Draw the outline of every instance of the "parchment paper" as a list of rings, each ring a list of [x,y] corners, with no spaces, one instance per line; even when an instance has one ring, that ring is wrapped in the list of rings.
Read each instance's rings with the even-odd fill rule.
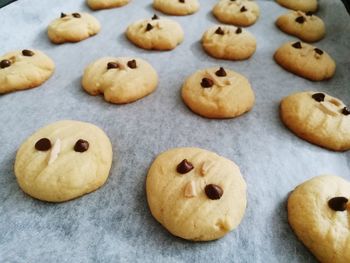
[[[287,222],[286,203],[287,195],[295,186],[316,175],[331,173],[349,179],[349,153],[335,153],[310,144],[298,138],[283,126],[279,118],[278,108],[281,98],[295,91],[314,90],[326,92],[350,104],[350,18],[340,0],[321,0],[318,15],[324,19],[327,29],[327,37],[315,45],[325,50],[337,61],[337,71],[333,79],[325,82],[312,82],[286,72],[272,60],[273,53],[282,43],[295,39],[279,31],[274,24],[275,18],[288,11],[273,1],[258,1],[261,11],[260,20],[248,29],[257,37],[257,51],[251,59],[240,62],[217,60],[205,55],[199,41],[206,28],[218,23],[210,13],[215,0],[202,1],[199,13],[185,17],[172,17],[184,27],[185,41],[172,52],[147,51],[137,48],[125,38],[124,31],[129,24],[138,19],[150,17],[155,13],[149,1],[135,0],[125,7],[93,12],[85,4],[83,0],[21,0],[0,9],[0,53],[27,48],[37,48],[47,53],[56,62],[56,71],[52,78],[39,88],[0,96],[0,262],[316,262],[314,258],[294,235]],[[218,241],[201,243],[188,242],[172,236],[151,216],[147,204],[144,185],[148,167],[158,153],[179,146],[194,146],[211,150],[235,161],[240,167],[248,186],[248,205],[244,219],[237,229]],[[64,118],[91,122],[102,128],[112,140],[114,155],[113,164],[107,184],[96,192],[66,203],[52,204],[35,200],[24,194],[17,185],[13,170],[16,150],[26,138],[41,127]],[[227,120],[209,120],[195,115],[182,103],[180,89],[184,79],[198,69],[212,66],[223,66],[234,70],[248,77],[256,94],[256,104],[253,111],[238,118]],[[123,106],[108,104],[100,97],[90,96],[81,89],[80,80],[86,64],[104,56],[133,56],[147,59],[159,73],[160,81],[157,91],[142,100]],[[87,11],[100,20],[103,30],[97,35],[80,43],[56,45],[50,43],[46,34],[47,25],[62,12]]]

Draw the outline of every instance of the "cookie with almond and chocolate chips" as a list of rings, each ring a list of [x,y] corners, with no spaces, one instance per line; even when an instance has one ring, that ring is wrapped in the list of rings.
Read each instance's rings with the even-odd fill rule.
[[[325,175],[315,177],[303,183],[295,188],[288,198],[288,220],[291,227],[296,235],[315,256],[320,262],[329,263],[343,263],[350,262],[350,251],[349,247],[350,233],[350,182],[341,177],[329,175]]]
[[[153,0],[153,7],[157,10],[169,15],[176,15],[180,16],[189,15],[194,13],[198,11],[200,5],[198,0]]]
[[[159,154],[153,162],[149,170],[146,181],[146,190],[149,207],[154,218],[166,228],[171,233],[176,236],[186,239],[196,241],[203,241],[214,240],[220,238],[237,227],[242,219],[246,208],[246,184],[241,174],[238,166],[230,160],[218,155],[213,152],[198,148],[175,148]]]
[[[131,1],[129,0],[86,0],[87,4],[90,8],[94,10],[105,9],[120,7],[125,5],[129,3]]]
[[[297,41],[298,42],[288,42],[279,47],[275,53],[274,56],[275,61],[286,70],[304,78],[314,81],[319,81],[326,80],[332,78],[335,72],[336,66],[335,62],[329,54],[323,50],[309,44]]]

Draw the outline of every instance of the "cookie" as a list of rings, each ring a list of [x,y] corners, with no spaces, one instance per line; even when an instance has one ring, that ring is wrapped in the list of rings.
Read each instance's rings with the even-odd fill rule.
[[[298,136],[314,144],[336,151],[344,151],[350,149],[350,111],[342,101],[325,93],[315,92],[299,92],[283,98],[280,105],[280,115],[283,122],[286,126]]]
[[[302,40],[306,42],[315,42],[321,40],[325,35],[325,27],[324,23],[321,18],[318,17],[310,12],[305,13],[301,11],[292,11],[280,16],[276,21],[276,25],[281,30],[286,33],[297,37]]]
[[[284,44],[275,52],[274,57],[275,61],[286,70],[291,72],[304,78],[314,81],[320,81],[332,78],[335,72],[336,65],[333,59],[324,51],[309,44],[300,42],[289,42]]]
[[[256,49],[256,39],[251,33],[246,30],[239,27],[231,26],[225,26],[221,25],[212,27],[205,32],[202,38],[202,45],[204,49],[210,56],[221,59],[236,60],[242,60],[247,59],[253,55]]]
[[[204,117],[211,118],[231,118],[239,116],[246,112],[251,110],[254,104],[255,100],[254,92],[251,88],[249,81],[243,76],[231,70],[219,67],[200,70],[198,71],[186,79],[182,87],[182,98],[186,105],[194,112]]]
[[[199,10],[200,5],[198,1],[199,0],[154,0],[153,3],[153,7],[157,10],[169,15],[179,15],[177,16],[189,15],[194,13]]]
[[[54,43],[58,44],[68,42],[78,42],[97,34],[100,30],[100,24],[96,18],[91,15],[87,13],[75,13],[69,14],[61,13],[60,18],[56,19],[49,24],[48,29],[48,36],[50,40]]]
[[[55,67],[54,63],[47,55],[42,52],[38,50],[30,49],[32,50],[24,49],[25,50],[14,51],[7,53],[0,57],[0,94],[15,91],[33,88],[38,86],[44,83],[53,74]]]
[[[218,239],[237,227],[242,219],[246,208],[246,184],[241,174],[238,166],[233,162],[212,152],[198,148],[176,148],[167,151],[159,155],[152,164],[149,170],[146,181],[146,188],[148,204],[152,214],[158,222],[162,224],[169,232],[176,236],[186,239],[196,241],[205,241]]]
[[[276,0],[280,5],[293,10],[298,11],[302,11],[307,12],[309,11],[316,12],[318,7],[317,0]]]
[[[298,186],[291,194],[288,199],[288,220],[291,227],[297,236],[304,244],[315,256],[320,262],[329,263],[343,263],[350,262],[350,251],[349,247],[350,233],[349,221],[350,215],[350,183],[339,176],[324,175],[315,177]]]
[[[24,192],[33,197],[44,201],[55,202],[61,202],[76,198],[87,193],[94,191],[103,185],[107,179],[111,167],[112,159],[112,147],[109,138],[101,129],[94,125],[82,122],[66,120],[67,121],[59,121],[42,128],[29,137],[20,147],[17,153],[14,168],[17,181],[20,187]]]
[[[144,49],[151,50],[151,49],[158,50],[171,50],[173,49],[182,42],[184,38],[184,34],[180,24],[173,20],[159,17],[155,15],[150,19],[140,20],[135,22],[128,26],[126,33],[127,38],[133,43],[139,47]]]
[[[213,14],[219,21],[223,23],[232,24],[238,26],[249,26],[255,23],[259,16],[260,12],[259,7],[254,1],[246,0],[221,0],[213,7]]]
[[[87,0],[87,3],[90,8],[94,10],[105,9],[119,7],[123,6],[129,3],[131,1],[129,0]]]
[[[104,57],[92,63],[86,67],[82,80],[82,86],[89,94],[94,95],[103,94],[106,101],[113,103],[119,104],[132,102],[148,95],[156,89],[158,82],[158,77],[156,72],[152,66],[147,62],[138,58],[132,58],[122,57],[118,58],[108,57]]]

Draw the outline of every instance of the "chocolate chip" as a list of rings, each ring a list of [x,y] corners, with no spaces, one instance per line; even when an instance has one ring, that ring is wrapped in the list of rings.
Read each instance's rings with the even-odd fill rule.
[[[235,32],[237,34],[243,33],[242,32],[242,28],[238,27]]]
[[[128,61],[127,64],[129,68],[133,69],[137,68],[137,64],[135,59]]]
[[[74,151],[79,152],[84,152],[88,150],[89,149],[89,145],[88,141],[81,139],[79,139],[76,143],[74,147]]]
[[[187,159],[184,159],[183,161],[178,164],[176,169],[178,173],[183,174],[185,174],[189,172],[194,168],[192,164],[193,163],[188,162]]]
[[[348,199],[344,197],[334,197],[328,201],[328,205],[332,210],[337,211],[345,211],[347,207],[347,205]]]
[[[293,43],[292,46],[293,47],[297,49],[301,49],[302,48],[301,44],[302,43],[298,41],[298,42]]]
[[[345,106],[342,110],[342,114],[346,116],[350,115],[350,112],[348,108],[346,107]]]
[[[156,20],[160,18],[155,14],[154,14],[152,18],[152,20]]]
[[[146,27],[146,31],[149,31],[153,29],[153,27],[149,22]]]
[[[308,16],[312,16],[313,14],[313,12],[311,11],[307,11],[306,14]]]
[[[221,187],[217,185],[213,184],[208,184],[210,185],[206,185],[205,190],[205,192],[208,198],[212,200],[216,200],[221,198],[223,194],[223,191]]]
[[[240,9],[240,12],[245,12],[249,10],[244,6],[241,6],[243,7]]]
[[[72,16],[76,18],[81,18],[81,15],[78,13],[73,13]]]
[[[0,62],[0,68],[5,68],[10,66],[11,65],[11,61],[6,59],[1,61]]]
[[[312,95],[312,97],[315,101],[319,102],[323,102],[325,98],[325,94],[323,93],[316,93]]]
[[[227,75],[226,72],[223,67],[219,67],[221,68],[215,72],[216,76],[221,77],[223,77]]]
[[[22,55],[25,56],[33,56],[35,53],[33,51],[29,50],[25,50],[27,49],[23,50],[22,51]]]
[[[62,18],[68,16],[66,14],[61,12],[60,18],[61,17]]]
[[[224,32],[221,27],[218,27],[215,32],[215,34],[224,35]]]
[[[109,62],[107,65],[107,71],[109,69],[118,68],[119,67],[118,63],[114,62]]]
[[[201,82],[201,86],[204,88],[209,88],[213,86],[214,84],[214,83],[211,79],[205,78],[203,78]]]
[[[180,3],[185,3],[185,0],[179,0]]]
[[[322,55],[324,53],[321,49],[315,48],[314,49],[314,50],[317,54]]]
[[[39,140],[38,140],[35,145],[35,149],[37,149],[39,151],[49,151],[47,150],[51,149],[51,143],[49,139],[47,138],[43,138]]]
[[[302,16],[300,16],[296,18],[295,21],[301,24],[303,24],[305,22],[305,18]]]

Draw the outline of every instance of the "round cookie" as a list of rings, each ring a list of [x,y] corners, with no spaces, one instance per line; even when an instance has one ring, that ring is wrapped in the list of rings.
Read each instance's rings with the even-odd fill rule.
[[[151,19],[139,20],[128,26],[126,33],[127,38],[133,43],[139,47],[144,49],[151,50],[151,49],[158,50],[172,50],[183,41],[184,37],[183,31],[180,25],[176,21],[164,18],[159,18],[158,16],[154,15]]]
[[[33,88],[38,86],[45,82],[53,74],[55,67],[54,63],[47,55],[42,52],[38,50],[29,50],[25,49],[25,50],[12,51],[0,57],[0,94],[15,91]]]
[[[152,66],[147,62],[141,59],[122,57],[118,58],[108,57],[104,57],[92,63],[86,67],[82,80],[82,86],[89,94],[93,95],[104,94],[104,99],[109,102],[119,104],[132,102],[148,95],[156,89],[158,82],[158,77],[156,72]]]
[[[310,12],[305,13],[301,11],[292,11],[280,16],[276,21],[277,27],[284,32],[291,35],[295,36],[304,41],[309,42],[315,42],[321,40],[325,35],[325,25],[321,18],[318,17]]]
[[[50,40],[54,43],[58,44],[66,42],[78,42],[96,34],[100,31],[100,24],[96,18],[91,15],[87,13],[77,13],[67,14],[61,13],[61,17],[52,21],[48,27],[48,36]]]
[[[213,7],[213,14],[219,21],[223,23],[232,24],[238,26],[249,26],[255,23],[258,18],[260,13],[258,5],[254,1],[246,0],[221,0]]]
[[[298,186],[291,194],[288,199],[288,221],[297,236],[304,244],[315,256],[320,262],[329,263],[345,263],[350,262],[350,251],[349,247],[350,233],[349,223],[350,213],[350,183],[339,176],[324,175],[315,177]]]
[[[202,38],[202,45],[204,49],[210,56],[221,59],[236,60],[242,60],[247,59],[253,55],[256,49],[256,39],[251,33],[246,30],[239,27],[231,26],[226,26],[222,25],[212,27],[205,32]]]
[[[276,0],[280,5],[286,7],[286,8],[298,11],[298,10],[306,12],[310,11],[314,12],[317,11],[318,6],[317,1],[318,0]]]
[[[314,92],[299,92],[283,98],[280,105],[280,115],[283,122],[286,126],[298,136],[314,144],[336,151],[344,151],[350,149],[350,112],[344,103],[340,100],[324,93]]]
[[[155,159],[150,168],[147,176],[146,185],[147,198],[150,210],[155,219],[174,235],[186,239],[196,241],[205,241],[218,239],[237,227],[242,219],[246,208],[246,184],[237,165],[231,161],[212,152],[198,148],[175,148],[162,153]]]
[[[67,121],[59,121],[42,128],[29,137],[20,147],[17,153],[14,168],[18,183],[20,187],[24,192],[33,197],[44,201],[55,202],[61,202],[76,198],[87,193],[94,191],[103,185],[107,179],[111,167],[112,159],[112,147],[109,138],[101,129],[94,125],[82,122],[66,120]]]
[[[179,15],[177,16],[189,15],[194,13],[199,10],[200,5],[198,1],[199,0],[153,0],[153,7],[157,10],[169,15]]]
[[[131,1],[129,0],[87,0],[87,3],[90,8],[94,10],[105,9],[119,7],[123,6],[129,3]]]
[[[314,81],[320,81],[330,79],[335,74],[336,65],[334,61],[329,54],[324,51],[309,44],[300,42],[289,42],[284,44],[275,52],[274,57],[275,61],[286,70],[291,72],[304,78]]]
[[[231,118],[236,117],[252,109],[255,101],[255,97],[248,80],[243,76],[231,70],[216,67],[218,68],[210,68],[198,71],[186,79],[182,87],[182,97],[186,105],[194,112],[202,116],[209,118]]]

